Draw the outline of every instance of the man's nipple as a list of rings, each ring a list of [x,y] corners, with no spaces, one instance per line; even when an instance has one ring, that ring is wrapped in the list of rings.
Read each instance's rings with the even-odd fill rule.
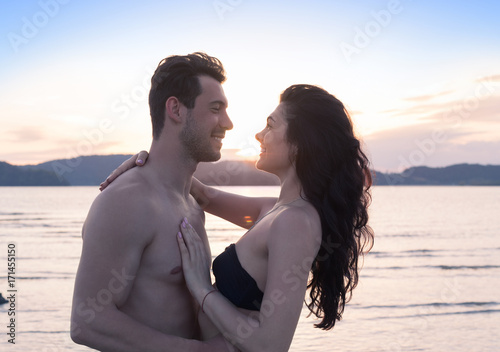
[[[170,272],[171,275],[174,275],[179,273],[182,272],[182,266],[177,266],[173,268]]]

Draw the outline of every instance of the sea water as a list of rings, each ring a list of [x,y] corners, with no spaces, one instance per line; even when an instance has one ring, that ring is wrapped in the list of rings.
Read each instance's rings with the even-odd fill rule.
[[[330,332],[314,328],[315,319],[307,316],[307,309],[303,310],[290,351],[500,351],[500,187],[462,187],[388,186],[373,188],[373,201],[370,211],[370,221],[376,235],[373,249],[364,259],[359,285],[354,291],[352,300],[346,305],[343,318]],[[8,249],[14,246],[16,261],[14,280],[15,298],[15,344],[9,343],[10,304],[0,305],[0,351],[88,351],[88,348],[74,344],[69,337],[72,292],[81,249],[81,228],[90,206],[98,192],[97,187],[0,187],[0,269],[0,292],[8,297]],[[214,256],[220,253],[228,244],[236,240],[246,231],[207,214],[206,226]],[[278,187],[223,187],[227,190],[246,195],[278,195]]]

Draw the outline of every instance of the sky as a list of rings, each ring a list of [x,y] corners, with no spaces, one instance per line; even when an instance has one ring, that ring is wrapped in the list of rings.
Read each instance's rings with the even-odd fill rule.
[[[266,118],[278,104],[279,94],[291,84],[304,83],[319,85],[340,99],[351,113],[357,135],[361,138],[374,168],[380,171],[401,171],[412,166],[442,167],[459,163],[500,164],[500,1],[405,0],[315,1],[223,0],[151,1],[5,0],[0,6],[0,161],[21,165],[95,154],[127,154],[149,149],[152,138],[147,98],[151,77],[159,61],[168,56],[203,51],[220,59],[226,68],[228,80],[223,85],[229,104],[228,112],[234,124],[234,129],[226,133],[223,152],[226,157],[253,157],[260,149],[253,136],[264,127]]]

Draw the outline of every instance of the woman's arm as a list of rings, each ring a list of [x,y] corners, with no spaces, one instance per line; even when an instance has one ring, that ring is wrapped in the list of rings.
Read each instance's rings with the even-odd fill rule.
[[[249,315],[243,313],[218,292],[212,292],[205,259],[200,259],[204,254],[202,243],[194,230],[188,226],[182,229],[178,241],[182,257],[182,264],[187,284],[191,292],[209,318],[228,341],[235,345],[242,351],[276,352],[287,351],[291,343],[302,309],[310,267],[319,249],[321,234],[301,209],[290,208],[276,215],[270,230],[273,234],[268,240],[268,269],[266,286],[260,312],[256,312]]]
[[[200,327],[201,333],[201,340],[205,341],[210,339],[220,334],[220,333],[213,323],[210,320],[207,315],[203,312],[202,313],[201,308],[198,313],[198,323]]]
[[[250,228],[261,215],[273,207],[277,200],[275,197],[248,197],[222,191],[206,185],[202,183],[193,176],[191,190],[191,194],[205,211],[222,218],[244,228]],[[146,151],[142,151],[128,159],[115,169],[100,186],[100,190],[103,190],[120,175],[130,169],[137,166],[142,166],[147,162],[148,154]]]
[[[193,178],[191,188],[191,194],[205,211],[209,213],[222,218],[244,228],[250,228],[261,215],[273,207],[278,198],[270,197],[251,197],[243,196],[228,192],[223,191],[213,187],[204,184],[194,177]]]

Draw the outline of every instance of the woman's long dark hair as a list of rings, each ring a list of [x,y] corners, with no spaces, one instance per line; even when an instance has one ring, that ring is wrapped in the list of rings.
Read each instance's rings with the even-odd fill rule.
[[[308,285],[310,301],[306,303],[310,311],[323,320],[316,327],[327,330],[333,328],[336,321],[341,319],[346,302],[350,300],[352,293],[358,282],[358,257],[371,249],[373,242],[373,231],[368,225],[368,207],[371,200],[370,189],[372,181],[368,159],[361,149],[360,141],[355,137],[351,120],[343,104],[332,95],[317,86],[307,85],[292,85],[281,94],[280,100],[285,106],[285,114],[288,125],[287,132],[287,141],[297,149],[293,158],[305,198],[314,206],[320,216],[322,229],[322,244],[312,266],[310,278]]]

